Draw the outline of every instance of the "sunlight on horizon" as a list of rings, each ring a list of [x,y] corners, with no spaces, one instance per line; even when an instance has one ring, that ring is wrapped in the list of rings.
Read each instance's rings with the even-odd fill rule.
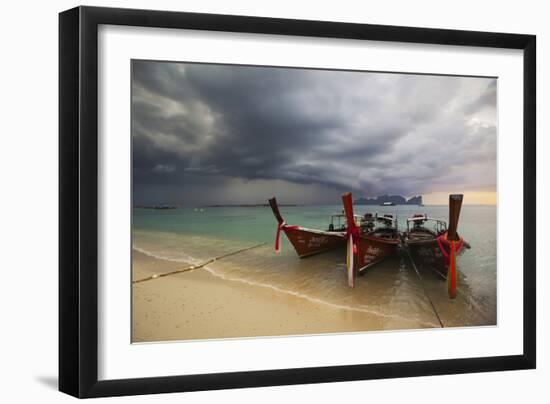
[[[462,192],[464,196],[463,203],[465,205],[496,205],[497,197],[497,193],[494,191],[466,191]],[[446,193],[440,192],[442,193],[435,193],[427,194],[423,195],[423,200],[424,204],[429,205],[448,205],[449,195],[452,192]]]

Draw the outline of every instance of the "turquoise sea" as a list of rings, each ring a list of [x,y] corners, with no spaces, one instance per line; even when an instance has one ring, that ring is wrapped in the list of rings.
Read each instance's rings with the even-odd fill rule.
[[[407,321],[430,327],[440,326],[430,300],[445,326],[496,325],[497,319],[496,206],[464,206],[461,211],[459,232],[472,247],[458,258],[458,299],[450,300],[447,295],[446,283],[430,271],[416,274],[406,254],[401,253],[369,269],[364,276],[358,278],[355,289],[348,288],[345,265],[345,251],[336,251],[299,260],[284,234],[281,254],[274,251],[274,243],[277,224],[269,207],[213,207],[169,209],[165,210],[134,208],[133,213],[133,245],[136,250],[159,258],[195,264],[250,246],[265,242],[265,245],[215,262],[204,268],[214,275],[229,280],[269,288],[278,293],[287,293],[326,305],[353,311],[371,312],[387,318],[386,328],[406,328]],[[281,206],[281,212],[287,224],[322,229],[327,229],[331,216],[341,212],[342,206]],[[406,229],[406,219],[416,213],[427,213],[429,217],[447,220],[448,206],[355,206],[357,215],[367,212],[392,213],[397,217],[400,229]]]

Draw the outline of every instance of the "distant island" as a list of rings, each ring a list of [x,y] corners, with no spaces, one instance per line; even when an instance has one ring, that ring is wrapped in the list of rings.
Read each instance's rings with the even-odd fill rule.
[[[177,209],[181,206],[177,205],[137,205],[133,207],[135,208],[142,209],[156,209],[160,210],[171,209]]]
[[[360,198],[354,201],[354,205],[423,205],[422,196],[420,195],[412,197],[408,200],[404,197],[400,195],[381,195],[374,198]]]

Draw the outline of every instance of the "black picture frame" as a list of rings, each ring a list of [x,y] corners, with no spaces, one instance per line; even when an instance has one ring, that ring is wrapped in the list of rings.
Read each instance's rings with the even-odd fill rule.
[[[80,398],[283,385],[495,371],[536,368],[536,71],[536,36],[528,35],[316,21],[143,10],[84,7],[77,7],[59,14],[59,291],[59,390]],[[98,375],[98,85],[98,28],[100,24],[201,30],[382,41],[518,49],[523,50],[524,71],[523,84],[523,168],[523,355],[506,356],[288,369],[98,381]]]

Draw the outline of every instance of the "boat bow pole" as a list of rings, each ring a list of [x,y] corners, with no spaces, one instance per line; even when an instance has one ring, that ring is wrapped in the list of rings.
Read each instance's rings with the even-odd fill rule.
[[[283,229],[285,225],[285,221],[283,219],[281,214],[275,197],[269,199],[269,203],[273,212],[274,215],[278,223],[275,242],[275,251],[280,253],[281,249],[281,232]]]
[[[463,194],[451,194],[449,197],[449,227],[446,234],[446,238],[449,245],[448,271],[447,278],[449,297],[453,299],[456,298],[457,293],[456,255],[464,243],[463,239],[457,234],[457,229],[463,197]]]
[[[357,248],[356,244],[359,234],[359,227],[356,225],[354,216],[352,194],[350,193],[346,193],[342,195],[342,199],[346,216],[346,220],[347,224],[346,228],[347,248],[347,260],[348,284],[352,289],[355,285],[355,279],[356,275],[355,271],[354,258],[357,253]]]

